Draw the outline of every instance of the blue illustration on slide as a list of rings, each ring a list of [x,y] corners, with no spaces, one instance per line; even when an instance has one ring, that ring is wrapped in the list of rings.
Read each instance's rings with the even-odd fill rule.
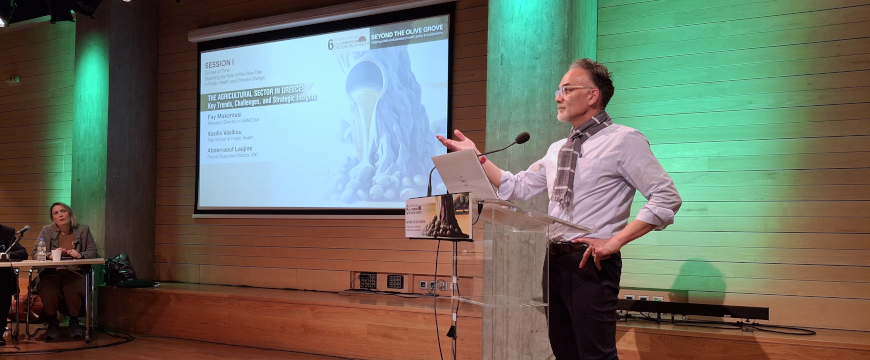
[[[428,175],[433,165],[430,157],[445,153],[433,135],[447,133],[442,125],[433,125],[423,103],[423,89],[412,71],[410,58],[406,47],[400,46],[343,54],[338,59],[347,75],[346,86],[347,95],[352,101],[348,120],[342,122],[341,141],[353,146],[356,156],[348,157],[342,165],[332,173],[327,192],[331,199],[349,203],[361,201],[379,201],[395,202],[426,195]],[[444,186],[436,176],[435,183],[436,192],[444,193]]]

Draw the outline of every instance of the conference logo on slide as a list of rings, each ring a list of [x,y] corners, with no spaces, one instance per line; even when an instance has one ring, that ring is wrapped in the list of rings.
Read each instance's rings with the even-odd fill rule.
[[[363,35],[358,36],[352,35],[350,36],[344,36],[337,38],[328,40],[327,46],[329,50],[344,50],[360,48],[368,48],[369,44],[367,38]]]

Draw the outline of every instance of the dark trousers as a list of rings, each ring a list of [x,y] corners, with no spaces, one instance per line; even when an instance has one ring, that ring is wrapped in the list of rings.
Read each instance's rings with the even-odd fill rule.
[[[591,256],[583,269],[578,268],[584,252],[575,252],[567,254],[551,255],[544,269],[543,290],[544,299],[548,302],[548,323],[550,344],[557,360],[609,360],[618,359],[616,345],[616,323],[617,317],[616,306],[618,297],[622,263],[620,253],[615,254],[610,258],[601,262],[602,270],[597,270]],[[549,269],[549,280],[545,271]]]
[[[85,296],[85,282],[84,275],[76,272],[64,269],[58,269],[48,273],[43,273],[39,275],[38,292],[43,303],[43,308],[44,312],[50,321],[57,318],[56,314],[61,300],[65,301],[70,316],[77,317],[79,314],[83,300]]]
[[[0,295],[0,314],[3,318],[2,326],[0,326],[0,331],[6,327],[8,314],[10,313],[12,302],[12,296],[10,295],[6,296]],[[2,332],[0,332],[0,337],[2,337]]]

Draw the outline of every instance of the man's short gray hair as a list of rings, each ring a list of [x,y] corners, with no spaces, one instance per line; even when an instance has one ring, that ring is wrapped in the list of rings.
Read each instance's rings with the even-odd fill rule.
[[[569,68],[569,71],[576,68],[584,69],[589,75],[590,79],[595,87],[599,89],[600,93],[602,109],[605,109],[614,93],[614,87],[611,77],[612,75],[605,65],[587,58],[581,58],[573,62]]]

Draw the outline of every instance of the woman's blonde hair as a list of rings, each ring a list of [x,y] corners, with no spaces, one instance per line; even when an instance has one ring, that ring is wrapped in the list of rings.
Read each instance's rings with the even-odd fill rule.
[[[67,204],[60,202],[56,202],[52,204],[49,210],[49,216],[52,223],[54,225],[53,212],[53,208],[59,205],[63,207],[68,213],[70,218],[70,222],[71,228],[77,228],[78,224],[77,220],[71,208]]]

